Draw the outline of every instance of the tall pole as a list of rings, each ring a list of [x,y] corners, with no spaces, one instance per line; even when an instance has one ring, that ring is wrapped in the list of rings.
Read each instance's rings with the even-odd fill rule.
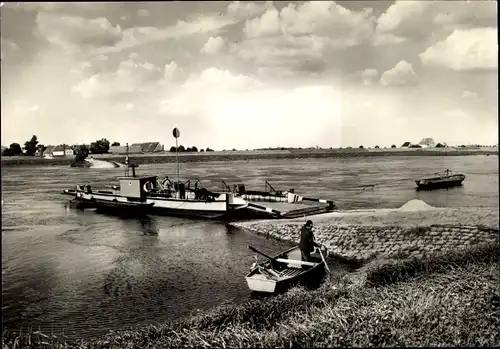
[[[129,146],[127,142],[126,144],[126,157],[125,162],[126,166],[125,171],[125,176],[128,177],[129,171]]]
[[[180,135],[180,132],[178,128],[174,128],[172,133],[176,140],[176,154],[177,172],[177,183],[179,183],[179,169],[178,152],[178,139]]]
[[[178,140],[176,137],[176,154],[177,170],[177,183],[179,183],[179,169],[178,152]]]

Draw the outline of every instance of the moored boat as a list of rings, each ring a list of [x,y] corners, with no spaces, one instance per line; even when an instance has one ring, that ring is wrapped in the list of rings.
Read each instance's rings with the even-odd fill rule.
[[[460,186],[465,179],[465,175],[461,174],[452,174],[451,170],[447,169],[442,173],[436,173],[435,177],[424,178],[414,181],[417,185],[417,189],[424,190],[447,188],[456,186]]]
[[[325,264],[320,254],[316,253],[311,254],[311,262],[306,262],[301,260],[301,253],[299,247],[294,247],[282,252],[273,258],[266,255],[254,248],[250,247],[254,251],[264,255],[269,260],[259,263],[255,262],[250,271],[245,277],[248,286],[251,291],[261,293],[278,293],[286,290],[290,287],[299,283],[311,284],[319,281],[323,277]]]
[[[245,208],[248,204],[243,200],[239,199],[228,193],[213,193],[207,190],[203,195],[198,195],[194,192],[185,190],[182,185],[178,185],[175,191],[166,191],[157,188],[159,184],[157,176],[147,176],[137,177],[119,177],[120,189],[104,190],[93,190],[90,185],[83,187],[78,184],[75,191],[75,199],[83,207],[120,210],[129,210],[136,209],[159,215],[187,216],[209,218],[217,218],[231,214],[235,210]],[[65,190],[64,194],[71,194],[71,190]]]
[[[156,176],[136,176],[134,168],[139,167],[134,164],[130,165],[132,169],[132,176],[129,176],[129,166],[128,151],[127,149],[125,177],[118,177],[119,186],[108,186],[109,190],[94,190],[90,185],[84,186],[77,185],[75,190],[69,189],[63,190],[63,194],[75,196],[74,200],[84,208],[88,207],[93,208],[133,212],[134,211],[161,215],[184,216],[210,218],[218,218],[231,215],[233,212],[247,207],[247,202],[231,193],[216,193],[203,188],[198,188],[198,182],[195,183],[194,189],[190,189],[190,181],[184,182],[179,181],[179,172],[177,167],[177,182],[172,182],[166,177],[161,183]],[[176,127],[173,131],[176,143],[179,136],[179,131]]]

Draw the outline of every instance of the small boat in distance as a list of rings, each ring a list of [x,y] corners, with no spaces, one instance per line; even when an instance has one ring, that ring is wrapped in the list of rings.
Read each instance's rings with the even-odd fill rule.
[[[312,262],[306,262],[301,260],[301,253],[299,247],[294,247],[283,252],[272,258],[254,248],[249,246],[251,250],[264,256],[269,260],[259,263],[255,262],[252,266],[250,272],[245,276],[248,287],[251,291],[261,293],[277,293],[285,291],[290,287],[299,283],[312,284],[321,280],[324,273],[324,261],[318,253],[311,254]]]
[[[436,173],[437,177],[433,177],[416,180],[417,188],[419,190],[428,190],[446,188],[462,185],[462,182],[466,179],[465,175],[461,174],[452,174],[451,170],[447,169],[442,173]]]

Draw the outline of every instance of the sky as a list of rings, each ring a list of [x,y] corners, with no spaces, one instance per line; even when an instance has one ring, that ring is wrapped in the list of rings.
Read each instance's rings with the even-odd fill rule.
[[[42,144],[86,144],[102,138],[123,143],[159,141],[167,148],[176,143],[171,133],[174,126],[180,129],[179,145],[217,149],[252,149],[268,147],[366,147],[400,145],[405,141],[418,142],[425,137],[452,144],[498,144],[498,82],[497,10],[495,1],[406,1],[217,2],[25,3],[1,2],[1,144],[23,143],[35,133]]]

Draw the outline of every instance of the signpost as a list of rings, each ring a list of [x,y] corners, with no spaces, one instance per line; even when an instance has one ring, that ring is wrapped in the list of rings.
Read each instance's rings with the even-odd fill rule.
[[[173,131],[173,136],[175,137],[176,141],[176,153],[177,171],[177,183],[179,183],[179,169],[178,152],[178,139],[180,135],[180,132],[178,128],[174,128]]]

